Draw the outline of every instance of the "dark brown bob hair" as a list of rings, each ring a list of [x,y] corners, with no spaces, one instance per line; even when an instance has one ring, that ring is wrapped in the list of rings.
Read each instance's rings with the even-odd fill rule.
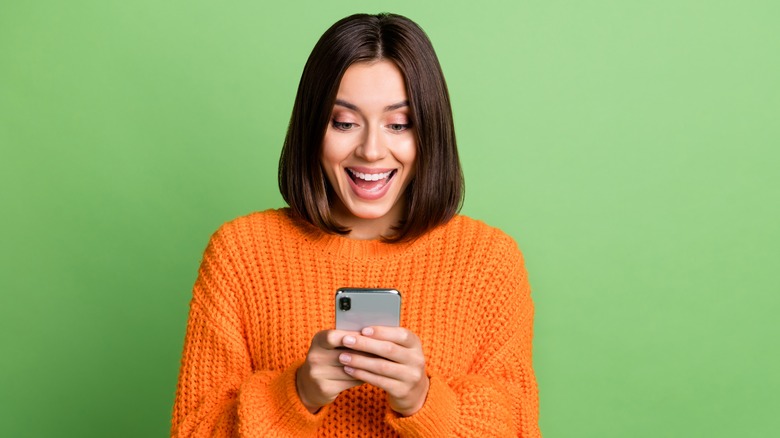
[[[330,120],[338,89],[343,75],[349,66],[355,63],[389,60],[395,63],[403,74],[417,146],[415,176],[405,191],[406,203],[405,216],[397,226],[393,235],[384,237],[384,241],[395,242],[411,240],[448,221],[459,211],[462,204],[464,185],[457,149],[449,94],[439,62],[431,43],[422,29],[410,19],[399,15],[384,13],[376,15],[356,14],[342,19],[329,28],[315,45],[305,65],[299,85],[279,164],[278,179],[280,192],[294,214],[329,233],[347,234],[350,230],[338,224],[330,213],[335,194],[321,167],[322,142]]]

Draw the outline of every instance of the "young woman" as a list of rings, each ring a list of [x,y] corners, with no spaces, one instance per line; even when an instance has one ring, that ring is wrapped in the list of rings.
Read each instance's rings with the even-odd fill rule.
[[[436,55],[425,33],[411,20],[392,14],[368,15],[358,14],[335,23],[315,45],[303,72],[279,166],[279,188],[289,208],[251,214],[225,224],[211,237],[194,287],[172,424],[172,436],[321,437],[366,437],[539,436],[537,388],[531,361],[533,306],[522,256],[513,240],[502,232],[457,213],[462,199],[462,179],[447,88]],[[402,293],[401,327],[369,326],[358,332],[334,330],[334,293],[339,287],[394,288]]]

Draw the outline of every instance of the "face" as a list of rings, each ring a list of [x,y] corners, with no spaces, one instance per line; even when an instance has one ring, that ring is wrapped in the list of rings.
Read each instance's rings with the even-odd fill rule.
[[[403,75],[394,62],[383,60],[378,62],[353,64],[346,70],[339,87],[336,100],[323,141],[321,165],[338,198],[333,204],[333,214],[340,223],[352,229],[351,238],[375,238],[385,234],[401,219],[405,205],[404,192],[415,173],[416,144]]]

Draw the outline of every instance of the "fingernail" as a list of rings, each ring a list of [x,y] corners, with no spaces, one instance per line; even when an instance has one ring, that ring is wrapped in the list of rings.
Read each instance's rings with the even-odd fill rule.
[[[346,366],[345,365],[344,370],[347,374],[352,374],[354,371],[354,369],[348,366]]]
[[[349,363],[351,360],[351,356],[348,354],[344,354],[344,353],[340,355],[339,356],[339,360],[343,363]]]
[[[348,345],[352,345],[356,343],[356,338],[352,336],[345,336],[343,339],[343,344]]]
[[[367,327],[362,330],[362,334],[366,336],[370,336],[374,334],[374,329],[370,327]]]

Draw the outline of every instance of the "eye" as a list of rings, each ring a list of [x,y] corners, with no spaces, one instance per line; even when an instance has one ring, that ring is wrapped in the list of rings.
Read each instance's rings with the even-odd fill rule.
[[[390,124],[386,126],[392,131],[399,132],[401,132],[406,130],[410,128],[410,124],[399,124],[395,123],[397,124]]]
[[[335,129],[343,131],[347,131],[353,129],[356,125],[356,123],[346,122],[341,122],[334,120],[333,119],[332,124],[332,125]]]

